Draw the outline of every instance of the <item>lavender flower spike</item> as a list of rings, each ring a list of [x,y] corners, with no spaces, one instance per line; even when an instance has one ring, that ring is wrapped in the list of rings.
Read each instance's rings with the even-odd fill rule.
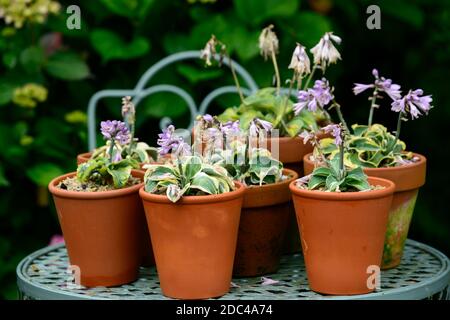
[[[254,118],[251,122],[249,129],[249,135],[252,136],[257,136],[262,133],[262,134],[266,134],[270,132],[271,131],[273,127],[271,123],[267,121],[258,118]]]
[[[331,135],[335,138],[335,144],[338,146],[342,144],[342,129],[340,125],[338,124],[331,124],[324,127],[321,129],[326,133],[330,133],[331,131]]]
[[[300,90],[298,93],[298,102],[294,105],[294,109],[295,115],[298,115],[306,106],[309,111],[314,112],[318,110],[319,108],[322,109],[331,102],[334,97],[331,89],[327,80],[324,78],[321,80],[316,80],[313,88],[309,88],[308,90]]]
[[[176,137],[174,134],[175,128],[173,125],[169,125],[166,129],[164,129],[162,133],[158,134],[159,140],[158,138],[157,143],[160,147],[158,151],[160,155],[164,155],[168,154],[171,150],[177,150],[179,146],[183,141],[184,140],[180,137]]]
[[[391,110],[397,112],[408,113],[411,115],[411,119],[417,119],[420,115],[424,114],[428,114],[429,110],[432,108],[431,103],[433,101],[431,95],[423,96],[423,89],[417,89],[415,90],[411,90],[402,98],[394,101],[391,105],[392,106]]]
[[[392,79],[387,79],[384,77],[380,77],[377,69],[373,69],[372,73],[375,78],[374,84],[365,84],[355,83],[353,90],[354,94],[357,95],[361,93],[370,88],[376,88],[379,92],[384,92],[394,101],[400,99],[401,97],[400,85],[392,83]]]
[[[233,135],[235,136],[239,134],[240,132],[240,125],[239,120],[235,121],[229,121],[225,123],[221,124],[220,129],[223,135]]]
[[[113,120],[113,121],[110,120],[106,121],[101,121],[101,132],[105,140],[112,140],[116,141],[121,145],[125,145],[129,143],[130,137],[130,133],[125,123],[121,121]]]

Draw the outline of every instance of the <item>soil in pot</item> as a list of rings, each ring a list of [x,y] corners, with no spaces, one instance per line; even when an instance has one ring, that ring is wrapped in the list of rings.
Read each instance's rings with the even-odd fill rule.
[[[293,181],[290,185],[299,226],[309,285],[312,290],[323,294],[350,295],[369,293],[376,289],[370,277],[374,276],[372,268],[380,267],[382,258],[384,238],[388,220],[388,215],[395,186],[393,182],[385,179],[369,177],[369,183],[374,186],[381,186],[385,188],[361,192],[324,192],[299,189]]]
[[[201,299],[221,296],[229,292],[233,266],[241,209],[245,188],[242,184],[236,182],[237,190],[217,195],[193,196],[185,196],[176,203],[169,201],[165,195],[150,194],[141,187],[140,194],[143,201],[153,247],[162,293],[167,297],[182,299]]]
[[[143,208],[138,193],[143,184],[141,183],[120,189],[108,191],[91,192],[83,191],[69,191],[58,187],[61,181],[76,175],[75,172],[56,178],[50,182],[49,189],[52,194],[65,241],[71,266],[76,266],[75,270],[79,270],[80,284],[87,287],[104,286],[115,286],[135,281],[138,274],[138,269],[142,259],[142,252],[143,234],[142,230]],[[136,178],[143,179],[143,171],[133,170],[132,175]]]
[[[382,264],[382,269],[388,269],[396,267],[400,264],[412,217],[419,189],[425,183],[426,171],[426,158],[422,155],[414,153],[413,157],[419,160],[414,163],[406,165],[394,167],[378,168],[363,168],[364,172],[370,176],[378,177],[390,180],[394,182],[396,187],[389,215],[389,220],[386,233]],[[304,166],[305,174],[311,173],[314,168],[314,162],[310,159],[311,154],[304,156]]]
[[[242,208],[233,273],[234,276],[247,277],[262,275],[276,272],[278,270],[280,258],[282,253],[282,247],[289,218],[291,197],[289,189],[289,184],[298,177],[297,172],[284,168],[283,173],[285,179],[275,184],[247,187]]]

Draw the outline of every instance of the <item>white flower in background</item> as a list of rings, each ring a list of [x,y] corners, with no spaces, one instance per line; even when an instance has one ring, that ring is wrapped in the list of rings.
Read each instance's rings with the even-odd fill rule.
[[[211,66],[211,60],[214,56],[216,53],[216,47],[218,43],[216,38],[213,34],[210,39],[206,44],[205,47],[201,52],[201,53],[200,57],[203,61],[204,59],[207,66]]]
[[[269,26],[263,29],[259,37],[259,44],[260,54],[264,57],[265,61],[269,57],[278,53],[279,46],[279,42],[277,37],[274,31],[271,30],[275,27],[273,25],[269,25]]]
[[[333,43],[340,44],[342,40],[341,38],[335,35],[331,32],[327,32],[320,40],[319,43],[310,50],[314,57],[314,64],[320,65],[324,69],[329,65],[336,62],[341,59],[340,54],[336,48]]]
[[[297,77],[301,77],[305,75],[310,73],[310,60],[306,52],[305,47],[298,43],[294,51],[292,56],[291,61],[288,67],[289,69],[293,69]]]

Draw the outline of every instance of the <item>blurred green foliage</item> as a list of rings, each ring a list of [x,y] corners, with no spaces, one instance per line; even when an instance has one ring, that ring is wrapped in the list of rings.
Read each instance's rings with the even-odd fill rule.
[[[311,48],[324,32],[332,30],[344,39],[340,50],[344,60],[329,70],[329,79],[336,87],[336,94],[349,123],[365,123],[369,109],[368,102],[362,97],[353,97],[351,90],[352,82],[371,82],[371,70],[375,67],[383,74],[406,88],[423,88],[427,94],[433,94],[435,108],[428,117],[406,123],[401,132],[409,150],[425,154],[429,158],[427,184],[423,187],[417,204],[410,237],[429,243],[448,254],[450,250],[448,203],[450,192],[448,185],[448,151],[447,132],[450,110],[450,91],[447,86],[450,66],[450,2],[443,0],[274,0],[194,1],[118,0],[78,1],[81,11],[81,30],[69,30],[66,26],[66,7],[77,2],[60,0],[61,10],[43,23],[26,23],[18,29],[0,22],[0,298],[16,298],[15,267],[26,254],[47,244],[51,235],[60,232],[53,206],[45,187],[51,178],[64,172],[75,170],[75,155],[86,150],[86,105],[92,94],[105,88],[132,88],[144,71],[161,58],[178,51],[201,49],[212,33],[227,44],[230,54],[246,67],[260,86],[269,86],[272,80],[272,65],[260,59],[257,41],[260,29],[273,22],[280,39],[280,66],[283,79],[289,77],[287,66],[296,41]],[[175,84],[187,90],[199,101],[207,92],[220,85],[232,85],[232,78],[223,70],[204,70],[202,63],[179,63],[158,74],[152,82]],[[178,126],[187,125],[188,109],[178,97],[168,94],[158,94],[144,100],[138,107],[138,136],[151,145],[155,145],[159,117],[172,116]],[[379,4],[382,16],[381,30],[367,30],[366,25],[366,7],[372,4]],[[107,99],[101,104],[100,117],[120,117],[120,99]],[[374,118],[394,130],[396,116],[383,103]],[[226,107],[239,102],[235,94],[222,97],[210,112],[220,112]],[[30,90],[29,84],[37,84],[38,90]]]

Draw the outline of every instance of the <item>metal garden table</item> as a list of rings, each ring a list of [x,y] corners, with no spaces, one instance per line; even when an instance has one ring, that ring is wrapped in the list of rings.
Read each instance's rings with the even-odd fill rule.
[[[448,300],[450,296],[449,286],[450,282],[450,261],[445,255],[429,246],[412,240],[407,240],[403,260],[399,267],[381,272],[381,289],[371,294],[348,296],[326,296],[311,291],[308,286],[302,254],[287,255],[282,258],[279,272],[267,276],[280,282],[272,285],[262,285],[261,277],[233,279],[233,285],[229,293],[219,299],[251,300],[258,299],[302,300],[307,299],[442,299]],[[141,268],[138,280],[130,284],[109,288],[102,287],[90,288],[79,287],[73,283],[74,279],[72,273],[68,273],[68,259],[66,249],[63,244],[44,248],[31,254],[21,261],[17,268],[17,277],[20,299],[128,299],[151,300],[168,299],[161,294],[158,278],[155,267]]]

